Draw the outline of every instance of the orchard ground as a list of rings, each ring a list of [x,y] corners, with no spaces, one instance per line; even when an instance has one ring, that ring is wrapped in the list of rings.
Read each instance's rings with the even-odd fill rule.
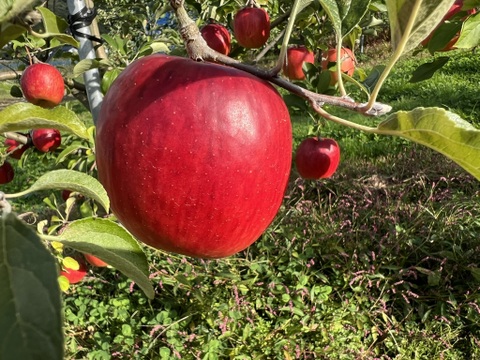
[[[67,359],[110,359],[220,359],[480,359],[480,208],[478,204],[479,186],[475,179],[446,158],[428,149],[401,139],[366,134],[322,121],[322,136],[337,138],[342,150],[342,163],[332,179],[315,182],[300,180],[294,168],[284,203],[276,219],[262,238],[244,252],[222,260],[202,261],[146,249],[151,265],[151,279],[158,292],[150,303],[135,284],[113,269],[92,269],[84,283],[73,286],[64,298]],[[478,97],[480,53],[454,53],[450,62],[429,80],[414,84],[408,83],[412,71],[427,59],[404,60],[385,85],[379,100],[398,109],[411,109],[418,106],[440,106],[450,109],[480,127],[480,105]],[[26,188],[43,170],[57,166],[51,156],[30,154],[13,182],[1,189],[7,193]],[[296,147],[320,119],[305,112],[292,111]],[[30,212],[29,218],[43,219],[51,211],[46,207],[31,206],[39,201],[27,197],[13,203],[18,214]],[[67,105],[81,112],[81,105],[73,102]],[[9,102],[8,94],[0,89],[4,102]],[[366,119],[373,125],[378,119]],[[348,114],[353,121],[357,115]]]

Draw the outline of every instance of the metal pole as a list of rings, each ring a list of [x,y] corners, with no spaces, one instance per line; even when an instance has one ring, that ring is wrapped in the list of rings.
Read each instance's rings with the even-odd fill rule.
[[[91,69],[84,73],[84,80],[88,99],[94,123],[96,124],[103,99],[103,95],[101,91],[101,78],[98,69]],[[76,38],[80,45],[79,48],[79,54],[80,60],[87,59],[95,59],[96,57],[95,50],[90,40],[84,37],[78,36]],[[68,10],[70,15],[76,14],[85,8],[85,0],[67,0]],[[78,31],[84,34],[91,35],[91,32],[89,26],[86,26],[78,29]]]

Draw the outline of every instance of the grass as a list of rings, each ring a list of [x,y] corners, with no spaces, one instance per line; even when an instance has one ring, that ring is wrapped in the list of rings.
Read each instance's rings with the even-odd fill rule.
[[[428,149],[399,139],[365,134],[322,121],[305,113],[293,113],[295,145],[307,136],[313,127],[320,127],[323,136],[334,136],[342,147],[342,163],[332,179],[314,182],[299,179],[294,169],[284,203],[276,219],[260,240],[243,252],[227,259],[204,261],[146,249],[151,265],[151,278],[156,290],[156,298],[149,302],[135,284],[113,269],[91,269],[85,282],[72,288],[64,297],[67,358],[74,359],[366,359],[480,359],[480,224],[479,191],[478,182],[452,162]],[[478,95],[469,89],[479,85],[480,75],[475,71],[480,55],[456,55],[449,65],[426,83],[408,84],[409,74],[419,63],[414,60],[404,60],[381,92],[381,101],[390,103],[396,108],[412,108],[420,105],[443,106],[465,115],[468,120],[478,125]],[[25,177],[37,168],[37,163],[29,161],[25,166]],[[363,119],[354,114],[346,114],[354,120],[374,122],[378,119]],[[22,178],[11,186],[24,185]]]

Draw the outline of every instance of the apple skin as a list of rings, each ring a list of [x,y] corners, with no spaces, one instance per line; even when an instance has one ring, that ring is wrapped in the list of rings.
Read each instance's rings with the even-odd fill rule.
[[[4,184],[8,183],[12,181],[14,177],[14,170],[12,166],[8,161],[4,161],[4,162],[0,167],[0,184]]]
[[[55,129],[36,129],[31,131],[31,136],[33,144],[37,150],[44,153],[51,152],[57,149],[61,144],[61,135],[59,131]]]
[[[247,7],[240,10],[235,14],[233,24],[235,38],[242,47],[249,48],[260,48],[266,43],[270,35],[270,21],[268,13],[263,8]]]
[[[282,98],[270,84],[254,76],[236,69],[210,63],[202,63],[183,58],[155,54],[137,60],[128,66],[115,81],[105,97],[97,124],[96,141],[96,160],[99,179],[108,193],[113,211],[123,226],[141,241],[155,248],[195,257],[208,258],[226,257],[244,249],[258,239],[274,218],[282,202],[291,167],[292,129],[288,110]],[[132,144],[142,144],[140,152],[132,148]]]
[[[297,170],[302,178],[307,179],[314,179],[329,178],[335,173],[340,161],[340,148],[338,144],[335,140],[328,138],[319,139],[315,137],[304,139],[296,151],[295,160]]]
[[[37,63],[27,67],[23,73],[20,80],[21,88],[25,98],[31,103],[46,108],[52,108],[58,105],[62,101],[65,90],[64,81],[62,75],[54,66],[43,63]]]
[[[108,265],[108,264],[97,257],[91,254],[84,254],[84,256],[87,262],[91,265],[97,267],[107,267]]]
[[[83,280],[87,273],[87,269],[86,265],[84,261],[79,259],[80,258],[76,258],[76,259],[79,264],[79,269],[77,270],[66,268],[59,273],[64,276],[68,279],[70,284],[75,284],[80,282]]]
[[[304,46],[297,46],[288,48],[287,53],[287,60],[283,67],[283,71],[285,75],[291,80],[301,80],[305,79],[305,75],[302,68],[304,62],[314,63],[314,52],[310,51]]]
[[[23,144],[23,146],[19,148],[18,147],[22,144],[13,139],[9,139],[7,138],[4,143],[7,147],[7,153],[13,151],[9,156],[14,159],[19,160],[24,152],[30,147],[30,144]]]
[[[212,23],[204,26],[200,31],[202,36],[205,40],[210,48],[214,49],[216,51],[225,55],[229,54],[231,47],[231,37],[229,32],[227,28],[222,25]]]
[[[352,76],[355,70],[356,64],[356,59],[353,53],[350,49],[346,48],[341,48],[341,56],[342,62],[341,67],[341,71],[347,75]],[[333,48],[328,50],[325,54],[322,54],[322,60],[321,65],[323,70],[327,70],[329,68],[337,62],[337,55],[336,50],[337,49]],[[330,71],[331,77],[330,85],[335,85],[338,81],[337,71]]]

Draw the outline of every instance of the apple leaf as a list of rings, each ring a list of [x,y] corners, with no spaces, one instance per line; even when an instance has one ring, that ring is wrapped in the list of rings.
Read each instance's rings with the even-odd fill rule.
[[[2,0],[0,3],[0,24],[20,14],[24,10],[36,2],[36,0]]]
[[[45,32],[37,35],[46,38],[56,38],[60,43],[67,44],[71,45],[78,48],[79,44],[77,40],[73,37],[71,35],[67,35],[65,32],[68,27],[68,23],[63,19],[55,14],[46,7],[38,7],[37,10],[41,13]]]
[[[345,3],[345,5],[349,5],[343,8],[342,25],[342,37],[344,37],[350,33],[360,22],[363,18],[369,9],[370,4],[372,0],[353,0]]]
[[[58,241],[78,251],[94,255],[120,271],[134,281],[142,290],[148,298],[152,299],[154,296],[154,291],[148,276],[149,276],[148,262],[142,249],[138,243],[128,231],[118,224],[108,219],[91,218],[77,220],[69,224],[58,237],[55,241]]]
[[[333,28],[336,34],[339,35],[341,34],[342,24],[342,20],[339,7],[337,1],[333,0],[319,0],[320,3],[330,20],[332,22]]]
[[[20,359],[24,360],[35,359],[63,359],[62,307],[56,262],[54,258],[44,245],[38,236],[12,213],[0,215],[0,335],[0,359]]]
[[[0,48],[2,48],[12,40],[14,40],[27,31],[25,27],[19,25],[8,23],[2,23],[4,24],[0,24]]]
[[[110,204],[108,196],[105,190],[99,181],[93,177],[84,173],[73,170],[68,170],[62,169],[48,172],[37,179],[35,183],[27,190],[13,194],[5,194],[6,198],[16,198],[37,191],[55,189],[61,190],[66,189],[78,192],[86,196],[95,200],[104,207],[104,208],[108,213]]]
[[[403,53],[410,51],[418,45],[424,39],[428,36],[431,32],[440,22],[455,0],[438,0],[434,1],[416,0],[386,0],[391,30],[391,41],[394,51],[399,47]]]
[[[480,11],[478,14],[472,15],[464,22],[462,30],[460,36],[458,40],[455,44],[455,47],[458,48],[468,49],[476,47],[480,45]]]
[[[403,137],[431,148],[441,153],[454,161],[475,177],[480,180],[480,129],[476,128],[466,121],[462,119],[457,115],[442,108],[417,108],[411,111],[400,111],[391,115],[384,121],[378,125],[379,133]]]
[[[422,81],[429,79],[433,76],[435,72],[441,68],[449,61],[450,57],[444,57],[439,57],[431,62],[420,65],[412,74],[412,76],[409,82],[414,83]]]
[[[28,103],[19,102],[6,107],[0,112],[0,133],[12,131],[20,131],[39,128],[52,128],[73,133],[81,138],[88,139],[89,137],[87,129],[85,125],[74,112],[63,106],[58,106],[53,109],[47,109]]]

